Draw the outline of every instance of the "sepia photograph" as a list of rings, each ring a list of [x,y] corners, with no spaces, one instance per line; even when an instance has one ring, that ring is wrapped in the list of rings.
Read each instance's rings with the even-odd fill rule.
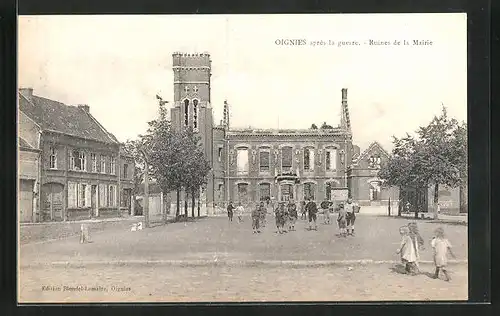
[[[468,301],[467,24],[466,13],[425,14],[86,15],[18,16],[18,76],[17,133],[18,303],[333,302],[410,301]]]

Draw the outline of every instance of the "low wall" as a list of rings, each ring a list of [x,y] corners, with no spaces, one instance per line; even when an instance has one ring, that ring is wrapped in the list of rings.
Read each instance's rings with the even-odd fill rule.
[[[78,236],[80,233],[82,222],[51,222],[49,223],[21,224],[19,228],[19,240],[20,244],[24,244],[49,240]],[[91,221],[85,221],[89,226],[92,239],[92,234],[101,231],[110,229],[125,230],[129,230],[132,224],[144,220],[141,216],[136,218],[99,221],[95,222]]]

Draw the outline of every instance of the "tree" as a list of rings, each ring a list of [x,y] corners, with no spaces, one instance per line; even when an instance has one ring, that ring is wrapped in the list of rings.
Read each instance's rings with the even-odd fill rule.
[[[133,178],[134,182],[134,187],[132,193],[134,196],[138,194],[145,178],[144,177],[145,164],[144,157],[142,151],[144,147],[141,138],[135,140],[127,140],[123,145],[123,149],[125,153],[133,157],[135,165]],[[134,208],[138,211],[140,206],[139,204],[134,204]],[[150,168],[148,175],[150,180],[152,180],[151,174],[151,168]],[[141,208],[141,212],[144,210]]]
[[[382,167],[379,173],[379,177],[385,180],[388,184],[403,187],[409,186],[414,187],[418,190],[427,189],[430,184],[434,185],[433,206],[434,219],[438,219],[437,208],[439,193],[439,185],[445,185],[454,188],[462,184],[467,174],[467,127],[464,122],[459,124],[457,120],[448,118],[446,108],[443,106],[442,113],[439,117],[435,116],[428,125],[417,130],[418,139],[408,135],[400,139],[394,137],[394,149],[390,158]],[[418,210],[416,210],[416,218],[418,215]]]
[[[180,193],[183,188],[183,169],[186,169],[184,159],[187,154],[184,144],[184,140],[181,135],[173,130],[169,121],[161,119],[151,122],[147,135],[143,137],[148,149],[150,162],[155,179],[163,192],[177,191],[176,219],[180,213]]]
[[[419,174],[421,181],[434,185],[433,207],[434,215],[434,219],[438,218],[437,208],[439,200],[439,186],[444,185],[455,188],[461,185],[465,179],[467,172],[467,138],[466,134],[467,128],[463,121],[460,125],[457,120],[447,116],[446,108],[443,106],[441,115],[439,117],[435,116],[429,125],[420,128],[417,132],[420,138],[420,142],[422,146],[421,160],[419,160]]]
[[[211,168],[200,145],[200,137],[194,133],[192,129],[190,128],[185,131],[185,145],[187,150],[190,154],[184,159],[188,159],[186,165],[186,169],[184,173],[184,186],[191,197],[192,218],[196,216],[194,214],[195,206],[195,198],[199,193],[200,188],[207,183],[207,177]]]
[[[149,128],[146,134],[141,136],[141,141],[148,154],[150,164],[153,175],[163,192],[167,192],[176,191],[177,197],[176,214],[176,218],[179,218],[180,212],[180,198],[181,192],[190,193],[193,201],[193,218],[194,216],[194,204],[195,194],[201,186],[206,183],[206,178],[210,169],[209,164],[200,145],[200,138],[191,128],[178,130],[174,129],[171,124],[167,119],[167,112],[164,106],[165,102],[160,102],[159,116],[156,120],[149,122]],[[186,214],[187,216],[187,206],[185,206]]]
[[[143,155],[141,155],[139,150],[140,146],[140,142],[137,140],[128,140],[123,144],[123,149],[126,154],[132,156],[134,159],[135,164],[134,173],[134,183],[133,194],[138,194],[141,183],[142,185],[144,170],[144,162]]]
[[[390,157],[386,162],[382,164],[378,176],[384,180],[384,186],[397,186],[401,188],[408,187],[414,187],[418,190],[428,187],[426,183],[422,183],[420,178],[417,177],[417,173],[418,167],[417,162],[420,155],[419,151],[420,147],[416,139],[415,139],[407,133],[406,137],[400,139],[393,137],[394,148]],[[398,216],[401,216],[401,206],[398,209]],[[415,211],[415,217],[418,217],[418,208]]]

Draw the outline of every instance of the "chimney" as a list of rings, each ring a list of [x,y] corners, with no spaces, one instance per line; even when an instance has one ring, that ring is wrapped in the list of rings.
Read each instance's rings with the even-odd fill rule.
[[[344,88],[342,90],[342,100],[343,102],[347,102],[347,90],[348,89]]]
[[[30,101],[32,100],[33,92],[33,88],[20,88],[19,91],[24,97]]]
[[[86,104],[79,104],[78,107],[79,108],[84,110],[85,112],[89,113],[89,106]]]

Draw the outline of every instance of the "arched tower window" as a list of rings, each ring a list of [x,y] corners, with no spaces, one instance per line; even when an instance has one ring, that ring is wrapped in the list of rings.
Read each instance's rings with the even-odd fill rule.
[[[196,100],[193,100],[193,128],[196,129],[198,128],[198,100],[194,99]]]
[[[190,100],[186,99],[184,101],[184,124],[187,128],[189,121],[189,101]]]

